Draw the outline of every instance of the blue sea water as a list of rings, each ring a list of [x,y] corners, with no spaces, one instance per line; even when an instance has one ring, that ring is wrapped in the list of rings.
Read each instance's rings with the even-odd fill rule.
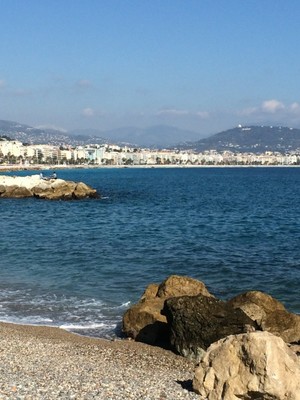
[[[300,276],[300,169],[296,168],[110,168],[62,170],[57,172],[60,178],[85,182],[94,187],[102,194],[102,198],[78,201],[45,201],[33,199],[0,199],[1,218],[0,237],[0,321],[59,326],[81,334],[110,338],[119,334],[122,316],[128,306],[137,301],[148,284],[161,281],[171,274],[187,275],[203,281],[211,292],[221,299],[227,299],[246,290],[262,290],[274,296],[293,312],[300,312],[299,284]],[[12,174],[29,175],[37,172],[26,171]]]

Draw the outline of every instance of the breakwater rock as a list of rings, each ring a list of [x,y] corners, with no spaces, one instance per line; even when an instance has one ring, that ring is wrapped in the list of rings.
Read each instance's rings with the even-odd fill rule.
[[[38,175],[33,175],[24,177],[16,176],[0,176],[0,198],[23,198],[34,197],[39,199],[58,200],[68,200],[90,198],[98,198],[100,197],[96,190],[82,182],[67,181],[60,179],[50,179],[52,178],[45,179]]]

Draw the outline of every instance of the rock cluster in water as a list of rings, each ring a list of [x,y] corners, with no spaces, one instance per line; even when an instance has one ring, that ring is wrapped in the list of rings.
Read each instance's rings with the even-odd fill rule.
[[[200,364],[196,369],[193,385],[195,391],[201,395],[201,399],[216,400],[251,399],[300,400],[300,362],[298,357],[300,340],[300,316],[287,311],[281,303],[267,294],[259,291],[252,291],[241,294],[226,302],[215,298],[207,289],[203,283],[188,277],[174,276],[169,277],[159,285],[155,284],[149,285],[139,302],[126,311],[123,317],[123,330],[126,335],[136,340],[151,344],[167,346],[184,356],[194,360]]]
[[[99,195],[96,190],[82,182],[67,181],[60,179],[53,179],[51,178],[45,179],[38,175],[33,175],[24,177],[16,176],[0,176],[0,198],[23,198],[34,197],[39,199],[58,200],[66,200],[90,198],[98,198]]]

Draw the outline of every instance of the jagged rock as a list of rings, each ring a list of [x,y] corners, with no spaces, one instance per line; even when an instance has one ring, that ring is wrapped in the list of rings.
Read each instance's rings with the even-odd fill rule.
[[[300,344],[300,316],[296,314],[291,313],[285,310],[274,312],[267,315],[265,319],[261,322],[261,327],[263,331],[267,331],[273,333],[273,334],[281,337],[285,342],[290,343],[296,343]]]
[[[200,394],[200,400],[300,400],[300,363],[295,353],[289,349],[282,339],[267,332],[254,332],[245,334],[233,335],[220,340],[210,346],[196,370],[193,382],[193,389]]]
[[[0,184],[0,195],[5,192],[6,188],[3,184]]]
[[[13,186],[9,186],[5,188],[4,192],[1,193],[1,197],[8,198],[21,198],[32,197],[33,195],[31,191],[25,187],[14,185]]]
[[[31,175],[33,176],[21,177],[0,176],[0,197],[12,198],[35,197],[40,199],[57,200],[66,200],[88,198],[95,198],[99,197],[97,191],[89,186],[81,182],[78,183],[70,181],[66,181],[61,179],[41,179],[39,175]]]
[[[289,347],[299,358],[300,354],[300,345],[294,344],[288,344]],[[300,361],[300,358],[299,359]]]
[[[123,332],[129,337],[133,338],[138,341],[150,344],[159,344],[165,346],[168,342],[168,329],[165,316],[161,315],[161,311],[164,303],[164,299],[158,298],[146,300],[134,305],[126,311],[123,317]]]
[[[241,309],[235,309],[227,303],[212,297],[200,295],[191,297],[186,296],[182,297],[171,298],[165,301],[162,313],[166,315],[168,324],[170,328],[170,340],[171,344],[178,353],[186,357],[197,360],[200,359],[206,349],[214,342],[229,335],[242,333],[251,330],[255,330],[257,326]]]
[[[31,189],[34,197],[35,197],[39,199],[50,199],[53,193],[53,188],[50,186],[46,186],[42,184],[38,186],[35,186]]]
[[[193,296],[201,293],[212,297],[202,282],[188,277],[173,275],[164,280],[160,285],[152,284],[147,287],[139,302],[127,310],[123,317],[123,331],[126,336],[133,338],[138,341],[144,342],[150,344],[162,344],[168,347],[169,339],[169,331],[166,318],[161,312],[163,308],[165,300],[172,296],[177,296],[188,295]]]
[[[204,283],[198,280],[189,277],[185,277],[176,275],[172,275],[169,277],[158,286],[157,296],[163,298],[168,298],[182,296],[186,295],[189,296],[195,296],[199,294],[210,297],[213,297],[213,295],[209,293]]]
[[[141,298],[140,301],[147,301],[145,300],[153,299],[157,297],[157,294],[159,286],[158,284],[149,284],[146,289]]]
[[[91,193],[91,189],[89,186],[82,182],[80,182],[75,185],[74,192],[73,192],[76,199],[82,199],[86,197],[86,193]]]
[[[227,302],[235,308],[241,308],[250,318],[254,320],[259,324],[261,324],[261,322],[266,316],[269,313],[280,310],[285,310],[283,304],[278,301],[271,296],[263,292],[257,291],[250,291],[243,293],[236,296]]]
[[[36,197],[51,200],[55,200],[59,199],[66,200],[71,200],[73,197],[74,190],[76,186],[77,185],[73,182],[69,182],[60,180],[56,180],[49,185],[49,187],[44,190],[40,191],[35,191],[35,188],[33,188],[33,192]]]
[[[257,322],[258,325],[261,330],[270,332],[282,338],[286,343],[296,343],[300,342],[300,316],[289,312],[285,309],[284,305],[269,295],[265,293],[257,291],[250,291],[235,297],[228,302],[231,305],[235,308],[240,308],[252,319]]]

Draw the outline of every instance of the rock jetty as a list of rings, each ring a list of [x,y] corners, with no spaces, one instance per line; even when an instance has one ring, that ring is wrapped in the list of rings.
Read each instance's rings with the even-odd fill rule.
[[[45,179],[40,175],[34,175],[21,177],[19,176],[4,176],[0,176],[0,198],[27,198],[32,197],[40,199],[55,200],[68,200],[90,198],[98,198],[100,197],[96,190],[82,182],[67,181],[62,179],[50,178]]]

